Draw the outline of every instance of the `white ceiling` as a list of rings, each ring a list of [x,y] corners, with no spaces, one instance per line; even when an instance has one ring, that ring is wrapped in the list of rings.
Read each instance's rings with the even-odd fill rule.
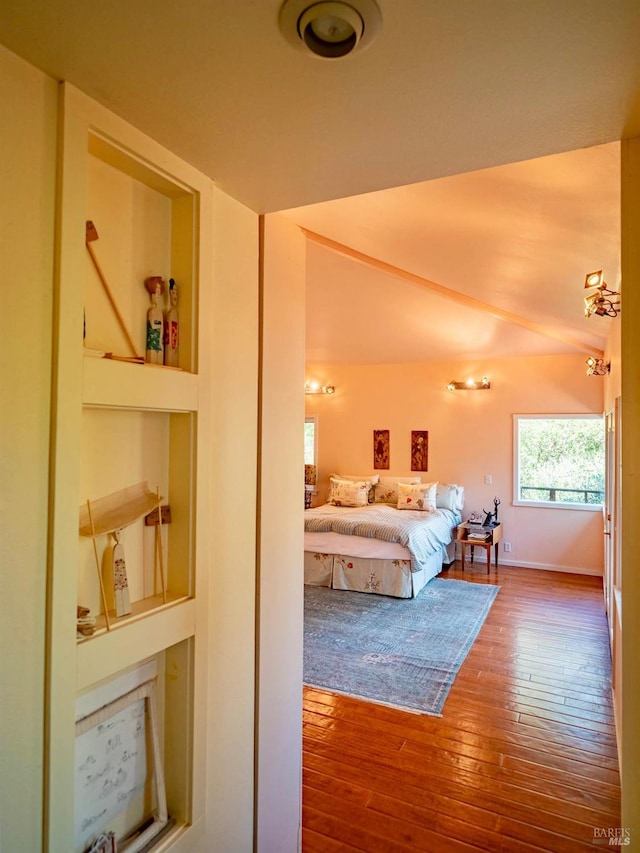
[[[378,0],[383,19],[382,31],[368,49],[340,60],[321,60],[290,47],[277,27],[281,0],[112,0],[92,3],[85,0],[4,0],[0,6],[0,41],[56,78],[70,81],[211,176],[223,190],[261,213],[600,144],[640,132],[640,2],[632,0]]]
[[[314,244],[310,247],[309,304],[318,327],[309,329],[310,358],[337,358],[336,329],[353,330],[357,316],[364,316],[363,341],[370,330],[393,324],[387,360],[447,357],[447,353],[484,351],[517,353],[576,351],[569,338],[585,348],[602,347],[608,319],[582,319],[580,286],[587,270],[604,267],[609,283],[618,275],[618,147],[603,145],[640,132],[640,1],[620,0],[378,0],[384,21],[381,33],[368,49],[341,60],[321,60],[291,48],[278,29],[279,0],[144,0],[89,3],[84,0],[3,0],[0,9],[0,42],[58,79],[68,80],[201,169],[224,190],[259,213],[315,205],[288,215],[310,228],[388,264],[531,321],[552,334],[542,334],[431,293],[427,285],[409,284],[384,272],[364,274],[366,266]],[[372,292],[384,295],[374,311]],[[352,357],[364,358],[362,344]]]

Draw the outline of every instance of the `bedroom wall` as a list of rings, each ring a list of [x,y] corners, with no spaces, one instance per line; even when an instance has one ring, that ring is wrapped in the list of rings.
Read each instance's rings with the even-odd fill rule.
[[[621,319],[612,323],[607,341],[604,359],[610,363],[610,373],[604,377],[604,410],[607,411],[613,407],[615,400],[621,393]]]
[[[214,399],[212,476],[224,485],[224,499],[213,495],[211,603],[207,834],[198,852],[261,850],[288,853],[299,848],[301,772],[301,701],[302,525],[302,488],[302,465],[304,253],[300,231],[284,235],[274,226],[275,245],[294,245],[296,251],[277,253],[269,286],[270,311],[264,336],[270,360],[264,395],[268,432],[265,484],[281,483],[296,510],[288,513],[286,501],[272,503],[262,530],[271,550],[262,563],[266,614],[262,624],[262,684],[256,684],[256,494],[258,443],[258,359],[259,355],[258,216],[217,189],[214,193],[214,233],[204,249],[214,253],[213,314],[211,318]],[[0,101],[12,105],[0,137],[0,182],[5,202],[0,212],[0,244],[3,268],[2,404],[0,422],[0,563],[5,581],[0,610],[0,808],[0,852],[23,853],[43,850],[43,799],[50,432],[58,83],[0,45]],[[256,690],[260,691],[262,745],[260,822],[254,839]],[[284,533],[285,547],[275,542],[276,530]],[[281,444],[283,420],[291,434]],[[299,572],[300,583],[290,583],[290,572]]]
[[[0,564],[4,581],[0,625],[1,666],[0,759],[0,846],[4,851],[36,851],[41,849],[43,797],[42,770],[44,719],[45,616],[47,557],[49,434],[53,292],[53,256],[56,146],[57,86],[55,81],[0,47],[0,101],[9,107],[0,140],[0,181],[4,202],[0,209],[0,252],[3,278],[2,403],[0,438]]]
[[[258,626],[257,720],[257,853],[293,853],[301,848],[302,692],[303,579],[303,440],[304,384],[305,242],[301,230],[279,214],[270,214],[262,218],[261,264],[262,272],[259,432]]]
[[[445,362],[361,366],[307,365],[306,379],[335,384],[337,392],[333,396],[306,395],[306,414],[318,414],[319,488],[318,503],[326,498],[329,473],[372,473],[372,429],[390,429],[390,470],[382,473],[405,475],[410,473],[410,430],[429,430],[429,468],[422,481],[439,480],[464,484],[466,491],[465,512],[492,508],[494,495],[500,498],[499,518],[504,524],[504,539],[512,544],[511,555],[500,553],[502,563],[598,574],[603,571],[602,513],[512,506],[512,414],[602,413],[604,404],[603,378],[586,376],[584,354],[572,356],[532,357],[488,360],[482,363]],[[488,375],[491,380],[491,390],[476,392],[451,392],[445,389],[449,380]],[[492,477],[492,485],[485,485],[485,474]]]
[[[616,684],[616,703],[620,702],[621,738],[621,777],[622,799],[621,808],[622,826],[638,828],[640,824],[640,682],[635,650],[638,646],[638,626],[640,622],[640,577],[636,547],[633,534],[640,509],[640,444],[637,439],[640,429],[640,347],[637,330],[640,313],[640,197],[640,137],[626,140],[622,146],[622,248],[623,310],[621,316],[621,352],[624,368],[621,378],[623,467],[622,474],[622,577],[623,617],[621,633],[618,638],[621,662],[620,680]]]
[[[224,501],[216,488],[212,491],[210,528],[212,548],[209,584],[210,611],[209,634],[208,774],[207,783],[207,833],[197,852],[249,850],[253,847],[255,690],[255,583],[256,529],[248,521],[256,508],[257,466],[258,330],[258,216],[214,187],[213,198],[213,271],[211,331],[213,405],[212,410],[212,484],[224,484]]]

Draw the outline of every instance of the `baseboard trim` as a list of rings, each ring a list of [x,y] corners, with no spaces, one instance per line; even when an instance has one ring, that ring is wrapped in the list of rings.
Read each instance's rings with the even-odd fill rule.
[[[554,565],[520,561],[503,559],[501,555],[499,565],[527,568],[566,573],[587,575],[590,576],[603,577],[604,569],[588,569],[570,566],[560,566]]]

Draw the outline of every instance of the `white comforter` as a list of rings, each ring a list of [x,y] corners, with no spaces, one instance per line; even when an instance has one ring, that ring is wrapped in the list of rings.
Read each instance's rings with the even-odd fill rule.
[[[429,556],[438,551],[442,551],[452,538],[452,530],[461,520],[460,514],[443,508],[427,513],[419,511],[399,510],[390,505],[378,503],[357,508],[339,507],[327,504],[305,511],[305,532],[322,533],[333,533],[395,543],[407,549],[410,556],[412,572],[420,570]]]

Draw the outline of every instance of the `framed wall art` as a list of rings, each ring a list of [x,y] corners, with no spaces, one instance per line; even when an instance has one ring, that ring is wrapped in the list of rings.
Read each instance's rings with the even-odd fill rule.
[[[144,821],[145,829],[123,843],[128,853],[136,853],[146,847],[168,822],[167,806],[157,717],[155,683],[154,678],[76,722],[75,819],[75,851],[83,851],[95,841],[101,842],[101,833],[108,839],[110,825],[116,817],[128,809],[139,815],[136,823]],[[151,798],[153,802],[150,812],[145,813]]]
[[[428,468],[428,431],[423,430],[411,431],[411,471],[427,472]]]
[[[373,430],[374,469],[389,469],[390,465],[390,437],[389,430]]]

